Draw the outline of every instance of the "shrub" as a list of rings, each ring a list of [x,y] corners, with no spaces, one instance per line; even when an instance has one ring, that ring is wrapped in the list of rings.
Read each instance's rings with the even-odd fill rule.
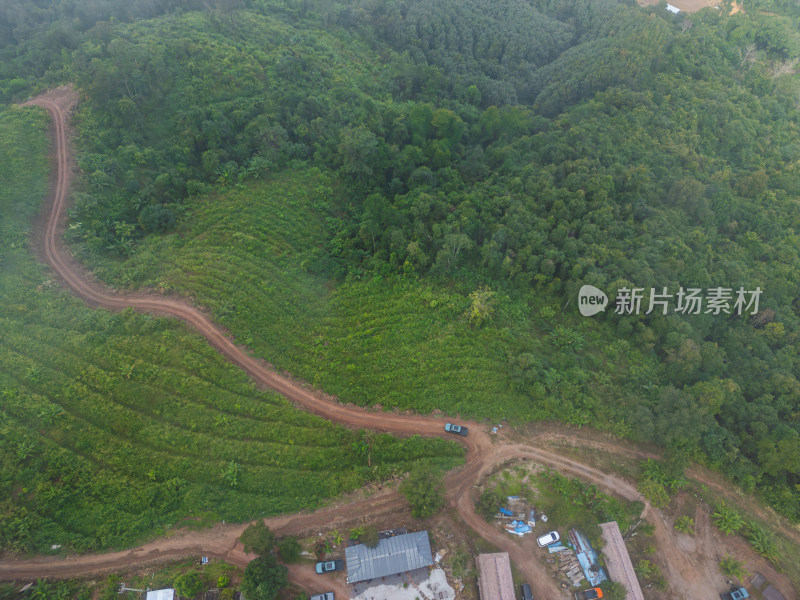
[[[291,535],[280,540],[278,544],[278,552],[281,559],[282,560],[287,563],[293,563],[298,560],[301,552],[301,548],[300,544],[296,538]]]
[[[379,542],[379,533],[377,528],[374,524],[370,524],[365,526],[359,540],[370,548],[373,548],[377,546]]]
[[[249,600],[274,600],[282,588],[288,584],[288,572],[286,568],[278,563],[273,555],[265,555],[257,558],[249,563],[245,570],[242,585],[242,591]]]
[[[736,578],[741,580],[750,573],[744,568],[744,562],[737,560],[729,555],[726,555],[720,562],[719,564],[722,571],[725,575]]]
[[[638,488],[644,497],[655,507],[662,508],[668,505],[670,500],[668,493],[662,484],[648,478],[640,482]]]
[[[411,507],[411,515],[416,518],[428,518],[443,508],[444,504],[444,497],[443,478],[441,473],[428,466],[414,469],[400,486],[400,490],[406,497]]]
[[[173,582],[173,586],[177,595],[186,598],[193,598],[199,594],[203,588],[204,585],[198,573],[194,571],[191,571],[177,576]]]
[[[272,552],[275,542],[275,534],[266,526],[261,519],[244,530],[240,538],[246,552],[252,552],[261,555],[265,555]]]
[[[676,530],[689,535],[694,535],[694,528],[695,526],[693,518],[686,516],[677,517],[674,527]]]
[[[744,524],[742,517],[736,510],[726,506],[724,502],[720,504],[712,515],[712,519],[719,530],[727,535],[734,534],[740,530]]]

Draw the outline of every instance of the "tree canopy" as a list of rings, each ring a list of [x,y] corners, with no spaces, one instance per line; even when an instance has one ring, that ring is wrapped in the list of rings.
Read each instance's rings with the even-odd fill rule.
[[[445,503],[443,477],[441,471],[431,468],[418,467],[412,470],[409,475],[400,485],[400,490],[406,497],[411,507],[411,515],[416,518],[428,518],[442,509]]]
[[[288,570],[282,565],[278,564],[273,555],[265,555],[257,558],[249,563],[245,569],[241,587],[246,597],[255,600],[274,600],[278,594],[288,583]]]

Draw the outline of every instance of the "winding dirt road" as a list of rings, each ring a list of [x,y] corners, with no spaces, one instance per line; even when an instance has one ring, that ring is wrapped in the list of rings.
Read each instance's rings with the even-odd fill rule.
[[[116,294],[91,281],[63,247],[60,240],[65,218],[65,208],[72,170],[72,159],[66,133],[66,117],[78,97],[72,87],[61,87],[27,103],[45,108],[53,119],[57,173],[51,205],[37,250],[64,285],[92,307],[114,310],[132,308],[138,311],[174,316],[191,325],[231,362],[241,368],[256,382],[283,395],[297,405],[320,416],[343,425],[405,435],[442,436],[442,419],[386,413],[341,405],[328,396],[277,373],[236,343],[200,310],[179,300],[141,294]],[[553,438],[545,435],[519,441],[510,434],[490,436],[482,424],[469,422],[470,436],[458,439],[466,446],[466,466],[449,473],[446,479],[447,499],[467,526],[497,547],[508,552],[523,577],[530,582],[536,598],[555,600],[568,597],[556,584],[528,541],[514,540],[475,513],[473,491],[475,484],[507,461],[524,457],[596,484],[604,491],[632,500],[644,500],[630,481],[603,472],[545,447]],[[181,532],[126,551],[55,558],[3,559],[0,563],[0,579],[73,576],[107,572],[151,562],[201,555],[213,556],[243,567],[254,557],[245,553],[237,539],[247,524],[227,525],[219,524],[208,530]],[[708,556],[708,543],[696,552],[687,552],[665,516],[645,502],[644,515],[655,526],[654,541],[667,566],[664,573],[671,589],[661,597],[688,600],[716,600],[725,583],[717,566],[718,556]],[[265,520],[278,535],[306,534],[353,521],[354,516],[374,517],[404,510],[408,505],[395,489],[387,488],[368,498],[356,498],[341,505],[298,515],[286,515]],[[797,598],[788,579],[754,556],[747,563],[756,565],[789,599]],[[318,581],[308,566],[290,566],[290,579],[302,587]],[[342,581],[329,578],[325,583],[347,598],[350,590]],[[633,452],[620,444],[606,443],[610,451]],[[560,435],[557,442],[573,444],[581,440]]]

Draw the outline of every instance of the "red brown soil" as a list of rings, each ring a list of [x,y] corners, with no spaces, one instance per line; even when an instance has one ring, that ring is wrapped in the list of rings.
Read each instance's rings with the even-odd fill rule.
[[[371,411],[339,404],[333,398],[271,370],[265,362],[250,355],[199,310],[179,300],[142,294],[115,294],[90,281],[60,243],[71,173],[71,157],[66,132],[66,117],[78,98],[73,88],[63,86],[27,103],[47,109],[53,120],[57,174],[50,210],[37,250],[63,284],[92,307],[114,310],[133,308],[138,311],[174,316],[194,327],[220,353],[251,376],[260,385],[278,392],[299,406],[336,423],[402,435],[442,436],[443,419]],[[481,423],[465,423],[471,428],[469,437],[452,436],[466,446],[466,466],[449,473],[446,479],[447,499],[467,526],[498,548],[509,553],[522,576],[532,585],[534,597],[552,599],[568,597],[547,573],[540,550],[531,547],[531,540],[514,540],[475,513],[473,487],[506,461],[523,457],[598,485],[604,491],[631,500],[643,500],[633,483],[552,451],[552,444],[593,447],[612,453],[641,458],[643,453],[627,444],[609,439],[587,439],[586,433],[560,428],[520,438],[514,431],[492,437]],[[245,553],[237,539],[247,524],[219,524],[206,531],[181,531],[130,550],[100,554],[77,555],[64,558],[44,557],[0,560],[0,579],[30,579],[40,577],[70,577],[119,570],[142,564],[199,555],[213,556],[243,567],[254,557]],[[668,518],[645,501],[645,516],[655,527],[654,539],[670,590],[662,597],[686,600],[717,600],[726,583],[717,566],[723,544],[726,551],[757,566],[788,599],[798,599],[787,577],[774,571],[743,544],[718,539],[706,516],[698,514],[698,535],[694,550],[681,543]],[[312,512],[266,519],[266,524],[279,535],[302,535],[337,527],[341,524],[405,510],[407,504],[395,489],[385,488],[368,498],[356,499]],[[307,589],[309,582],[320,582],[308,566],[290,566],[290,580]],[[698,471],[692,474],[703,483],[730,494],[716,479]],[[344,598],[350,592],[341,577],[325,578]],[[800,534],[792,529],[788,534],[799,542]]]

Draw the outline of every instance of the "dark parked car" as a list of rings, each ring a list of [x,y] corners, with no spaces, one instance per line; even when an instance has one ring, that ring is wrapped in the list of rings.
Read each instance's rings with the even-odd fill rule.
[[[533,600],[531,589],[529,584],[525,583],[524,582],[521,586],[522,600]]]
[[[468,428],[458,425],[447,423],[444,428],[446,432],[455,433],[464,436],[468,435]]]
[[[343,560],[336,560],[321,562],[316,563],[316,573],[321,574],[327,573],[329,572],[340,571],[344,569],[344,564]]]

